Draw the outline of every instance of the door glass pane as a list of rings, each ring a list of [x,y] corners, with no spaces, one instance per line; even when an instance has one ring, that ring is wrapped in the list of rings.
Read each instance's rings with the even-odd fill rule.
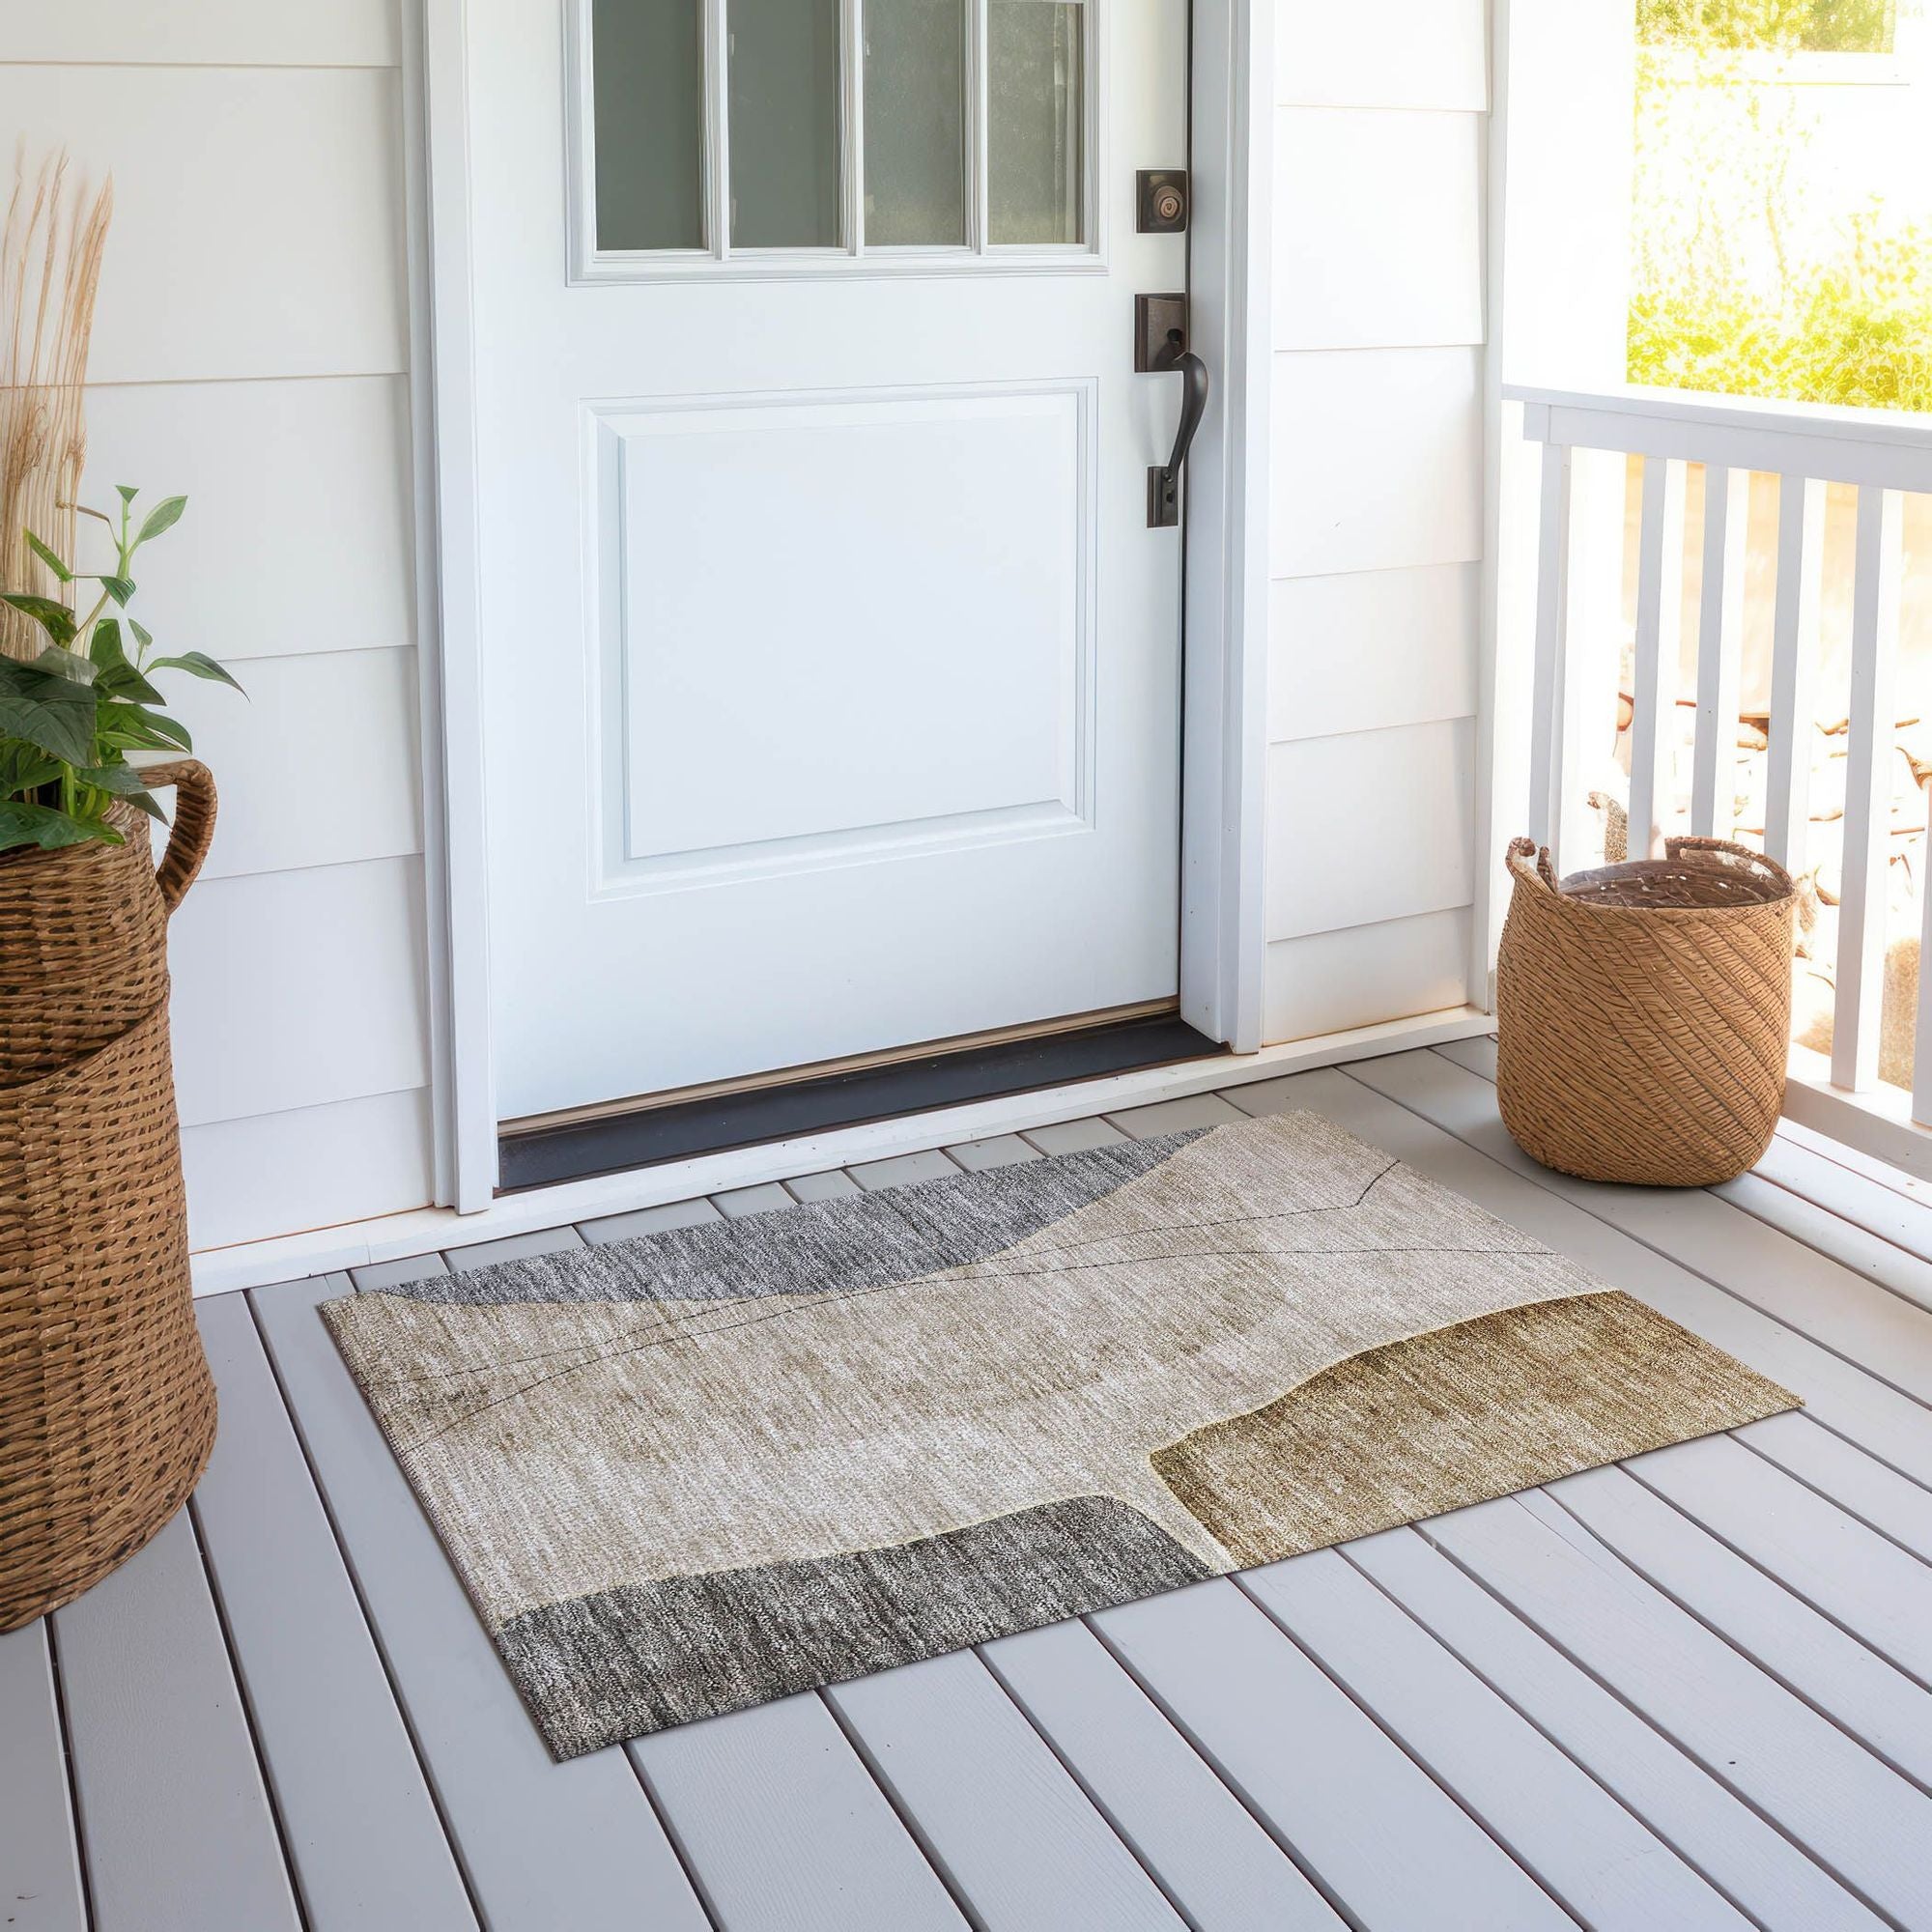
[[[840,241],[840,172],[838,0],[727,0],[729,150],[732,243],[739,247],[837,246]]]
[[[1084,230],[1084,102],[1082,8],[1075,0],[990,0],[988,12],[989,176],[989,240],[996,243],[1079,243]]]
[[[699,0],[591,0],[596,244],[603,250],[698,249],[704,245],[702,208],[702,37]]]
[[[866,239],[868,245],[964,245],[966,238],[964,77],[965,0],[867,0],[864,10],[865,58],[864,73]]]

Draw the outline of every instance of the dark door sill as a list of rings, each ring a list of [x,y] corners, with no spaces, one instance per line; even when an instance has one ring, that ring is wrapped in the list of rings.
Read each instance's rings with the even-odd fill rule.
[[[500,1195],[1048,1087],[1227,1053],[1224,1047],[1169,1013],[1022,1040],[944,1052],[886,1065],[499,1136]]]

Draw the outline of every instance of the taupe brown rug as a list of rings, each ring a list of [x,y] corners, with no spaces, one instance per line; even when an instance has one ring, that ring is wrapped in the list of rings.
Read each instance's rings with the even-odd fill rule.
[[[443,1277],[327,1303],[323,1313],[552,1749],[561,1759],[617,1740],[888,1667],[1438,1513],[1793,1406],[1797,1399],[1670,1321],[1318,1117],[1298,1114],[1187,1133]]]

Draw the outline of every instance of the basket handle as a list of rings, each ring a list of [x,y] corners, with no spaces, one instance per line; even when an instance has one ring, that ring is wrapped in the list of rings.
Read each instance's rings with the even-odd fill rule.
[[[1539,848],[1532,839],[1520,836],[1511,840],[1506,853],[1507,864],[1513,874],[1526,883],[1538,883],[1553,894],[1560,890],[1548,846]]]
[[[141,775],[148,786],[174,786],[178,796],[168,846],[156,871],[166,914],[172,915],[194,881],[208,854],[216,822],[217,797],[213,776],[208,767],[194,758],[181,758],[146,768]]]

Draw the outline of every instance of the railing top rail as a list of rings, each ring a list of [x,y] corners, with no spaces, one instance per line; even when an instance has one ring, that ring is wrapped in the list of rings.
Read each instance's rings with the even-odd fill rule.
[[[1932,413],[1743,397],[1634,384],[1592,392],[1506,384],[1501,391],[1507,400],[1567,410],[1581,410],[1726,427],[1782,431],[1797,435],[1896,444],[1932,450]]]
[[[1563,446],[1618,451],[1921,492],[1932,491],[1932,414],[1711,395],[1633,385],[1597,392],[1505,384],[1504,399],[1523,405],[1525,438]]]

